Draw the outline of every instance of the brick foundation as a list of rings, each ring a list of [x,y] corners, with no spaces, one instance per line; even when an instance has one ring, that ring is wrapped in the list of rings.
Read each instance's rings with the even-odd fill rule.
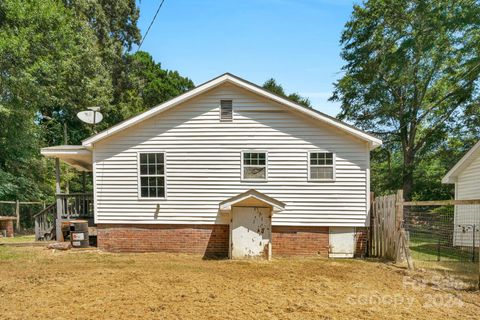
[[[329,245],[329,227],[317,227],[283,226],[272,226],[272,255],[286,256],[299,255],[318,255],[328,257]]]
[[[167,252],[200,254],[206,257],[228,257],[229,245],[229,225],[171,225],[167,224],[157,225],[134,225],[98,224],[97,229],[97,235],[98,247],[103,250],[115,252]],[[329,249],[329,227],[276,226],[272,226],[272,256],[309,256],[316,255],[328,257]],[[366,252],[367,228],[355,228],[355,241],[356,251],[355,256],[363,257]]]
[[[133,225],[99,224],[97,227],[97,235],[98,247],[103,250],[117,252],[163,252],[190,253],[201,254],[207,257],[228,257],[229,235],[229,225],[170,225],[166,224],[158,225]]]
[[[13,220],[0,220],[0,230],[6,230],[6,236],[9,237],[14,237],[14,229]]]

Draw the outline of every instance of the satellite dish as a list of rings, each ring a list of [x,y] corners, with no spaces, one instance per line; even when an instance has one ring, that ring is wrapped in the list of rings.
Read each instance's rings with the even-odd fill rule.
[[[103,116],[100,112],[96,111],[89,110],[85,111],[82,111],[77,113],[77,117],[82,121],[86,123],[94,125],[99,123],[103,120]]]

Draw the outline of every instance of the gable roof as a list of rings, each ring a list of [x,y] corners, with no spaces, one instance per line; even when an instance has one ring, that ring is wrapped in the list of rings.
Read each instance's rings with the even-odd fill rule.
[[[231,211],[231,208],[237,204],[241,203],[250,199],[255,199],[266,205],[270,206],[276,212],[283,211],[286,205],[282,202],[266,195],[254,189],[250,189],[242,193],[223,201],[219,205],[219,211]]]
[[[86,147],[91,147],[95,143],[112,135],[152,117],[177,105],[195,97],[224,83],[230,83],[273,101],[279,103],[331,126],[339,129],[369,143],[371,150],[383,144],[381,140],[368,133],[364,132],[335,118],[313,109],[300,105],[285,98],[270,92],[259,86],[229,73],[226,73],[220,76],[198,86],[193,89],[142,113],[117,124],[103,131],[84,140],[81,144]]]
[[[458,177],[464,169],[468,167],[476,158],[480,156],[480,141],[478,141],[454,166],[442,179],[442,183],[446,184],[451,183],[455,183]]]

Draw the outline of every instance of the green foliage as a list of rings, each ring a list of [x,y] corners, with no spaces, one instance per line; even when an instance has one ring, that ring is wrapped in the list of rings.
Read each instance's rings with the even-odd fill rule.
[[[51,185],[39,176],[48,169],[38,155],[39,148],[43,145],[43,138],[50,138],[42,129],[41,125],[45,115],[61,117],[65,119],[68,115],[92,103],[107,103],[110,98],[110,90],[108,86],[109,77],[102,65],[97,49],[93,32],[84,22],[80,21],[58,1],[53,0],[20,2],[12,0],[4,0],[0,5],[3,16],[0,32],[0,105],[0,170],[2,178],[5,182],[0,193],[0,198],[21,198],[40,197],[51,189]]]
[[[286,98],[294,102],[304,106],[307,107],[312,107],[310,100],[308,98],[302,97],[297,93],[286,94],[282,86],[276,82],[276,80],[272,78],[270,78],[264,83],[262,87],[275,94]]]
[[[130,117],[171,99],[188,90],[193,88],[194,84],[190,79],[180,76],[177,71],[170,71],[162,69],[160,63],[156,63],[149,53],[140,51],[134,54],[125,56],[123,66],[116,85],[115,90],[114,110],[108,114],[109,118],[109,122],[116,122]]]
[[[445,190],[429,190],[431,179],[437,179],[445,169],[442,162],[435,157],[440,148],[456,133],[461,138],[460,132],[465,136],[479,136],[478,126],[480,113],[478,80],[480,73],[480,5],[475,0],[457,1],[369,0],[363,4],[354,6],[352,18],[346,25],[341,39],[344,75],[335,85],[333,100],[342,102],[342,110],[339,117],[352,122],[357,126],[382,136],[386,150],[378,153],[388,153],[401,162],[395,164],[394,176],[386,174],[385,165],[373,163],[372,167],[381,166],[381,171],[373,171],[375,182],[387,177],[389,187],[403,188],[407,198],[416,194],[445,196]],[[415,189],[414,180],[422,185],[422,189]],[[374,154],[372,161],[380,159]],[[399,164],[401,171],[396,170]]]
[[[132,115],[147,109],[193,87],[193,83],[176,72],[163,70],[148,54],[140,52],[133,55],[126,53],[132,46],[140,41],[140,32],[136,25],[139,15],[135,0],[53,0],[33,1],[2,0],[0,6],[0,199],[39,200],[50,200],[53,193],[53,164],[38,154],[41,147],[67,143],[76,145],[93,133],[92,128],[77,119],[76,114],[90,106],[101,106],[106,117],[99,129],[110,126]],[[76,171],[63,169],[71,191],[80,191],[81,179]]]
[[[137,22],[139,17],[139,9],[137,8],[135,0],[62,0],[66,7],[72,10],[77,18],[87,23],[90,29],[94,32],[105,63],[111,70],[115,70],[123,56],[125,50],[130,51],[133,44],[139,44],[141,39],[140,31],[137,26]]]

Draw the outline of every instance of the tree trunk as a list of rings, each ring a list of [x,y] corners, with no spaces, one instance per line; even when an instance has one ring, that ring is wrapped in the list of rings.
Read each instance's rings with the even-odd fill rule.
[[[404,151],[403,175],[402,183],[402,187],[404,195],[404,199],[408,201],[411,200],[411,194],[412,196],[414,177],[413,178],[414,169],[415,155],[411,148],[407,147]]]

